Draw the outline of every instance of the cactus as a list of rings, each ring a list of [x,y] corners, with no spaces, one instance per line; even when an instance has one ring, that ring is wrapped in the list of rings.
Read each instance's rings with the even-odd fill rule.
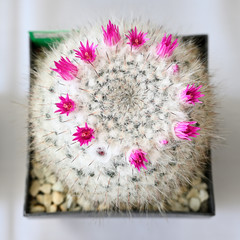
[[[214,130],[213,94],[204,63],[200,60],[198,47],[191,41],[183,41],[183,38],[166,34],[162,27],[135,21],[128,23],[120,21],[113,24],[109,21],[107,27],[101,25],[73,31],[62,42],[45,53],[45,60],[36,60],[37,67],[30,95],[30,120],[33,139],[34,158],[56,174],[59,179],[68,187],[69,191],[78,195],[83,210],[100,211],[130,211],[135,208],[141,211],[156,210],[163,211],[171,196],[180,192],[183,186],[189,184],[202,171],[207,160],[207,153]]]

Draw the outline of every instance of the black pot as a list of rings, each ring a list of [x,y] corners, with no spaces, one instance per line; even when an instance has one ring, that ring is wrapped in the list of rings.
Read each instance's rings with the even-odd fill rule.
[[[204,180],[208,187],[208,191],[209,197],[206,204],[206,210],[203,212],[167,212],[163,213],[155,212],[145,212],[132,211],[131,213],[127,212],[118,213],[112,212],[113,213],[101,212],[69,212],[62,212],[48,213],[44,212],[40,213],[30,213],[30,203],[31,197],[29,194],[29,190],[31,183],[31,179],[30,172],[32,168],[31,163],[33,159],[33,151],[29,147],[28,161],[27,167],[28,171],[26,181],[25,197],[24,212],[24,216],[30,217],[35,216],[69,216],[90,217],[130,217],[128,216],[137,217],[147,217],[178,216],[184,217],[197,216],[215,216],[215,207],[212,176],[211,153],[210,149],[208,152],[209,159],[206,166],[205,175],[205,180]],[[67,34],[66,30],[65,32],[30,32],[30,65],[31,69],[35,69],[34,61],[37,55],[40,53],[43,48],[49,48],[53,43],[54,45],[57,41],[61,41],[62,37]],[[192,39],[199,47],[201,53],[201,57],[206,65],[206,69],[208,69],[208,35],[192,35],[190,36],[184,36],[183,39],[186,40]],[[29,130],[28,137],[28,143],[30,147],[32,140],[32,136]],[[34,83],[33,77],[30,73],[30,91],[31,93],[31,88]],[[31,129],[31,125],[29,122],[28,129]]]

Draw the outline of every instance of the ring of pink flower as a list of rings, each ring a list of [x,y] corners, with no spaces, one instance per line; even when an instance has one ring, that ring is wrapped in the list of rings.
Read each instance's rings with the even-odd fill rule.
[[[55,62],[56,69],[50,68],[52,70],[58,73],[60,77],[67,81],[72,80],[77,77],[78,69],[66,56],[66,60],[61,56],[60,62]],[[200,134],[196,131],[201,128],[190,125],[198,123],[193,121],[191,122],[178,122],[174,128],[175,134],[178,138],[191,141],[191,137],[195,137]],[[172,43],[172,36],[171,34],[166,38],[166,32],[160,43],[157,44],[156,49],[156,54],[162,58],[171,57],[175,49],[179,45],[176,38]],[[91,63],[95,61],[96,57],[96,49],[98,45],[90,44],[87,39],[86,46],[80,41],[80,45],[79,50],[74,50],[76,54],[76,57],[87,63]],[[104,43],[108,46],[116,46],[121,39],[118,26],[112,24],[110,19],[106,29],[106,31],[102,25]],[[203,86],[195,87],[194,83],[189,89],[189,85],[181,92],[180,99],[186,103],[195,105],[196,101],[200,103],[199,98],[205,96],[198,90]],[[132,29],[125,35],[129,40],[127,43],[133,48],[137,49],[144,45],[149,39],[145,36],[149,33],[139,32],[136,27]],[[77,132],[73,133],[74,138],[73,141],[77,140],[81,146],[85,144],[88,145],[94,138],[94,129],[90,128],[85,122],[85,127],[77,127]],[[133,150],[129,156],[129,161],[139,172],[141,167],[147,169],[144,162],[148,163],[148,160],[144,157],[148,154],[140,149]],[[67,94],[66,98],[60,97],[61,102],[55,104],[59,109],[54,112],[59,112],[68,116],[75,108],[75,103]],[[172,65],[172,74],[178,74],[179,70],[179,64]],[[170,142],[166,139],[159,141],[159,143],[164,146]]]

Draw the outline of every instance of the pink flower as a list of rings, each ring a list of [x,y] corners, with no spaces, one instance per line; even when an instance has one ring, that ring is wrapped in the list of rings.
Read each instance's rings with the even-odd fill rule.
[[[180,96],[182,100],[184,100],[186,103],[195,105],[196,102],[203,103],[197,99],[204,96],[206,95],[204,95],[200,93],[202,92],[198,91],[202,86],[201,84],[199,87],[195,87],[194,84],[189,88],[189,85],[183,90]]]
[[[174,130],[177,137],[181,139],[185,139],[191,141],[190,137],[195,137],[200,134],[196,131],[201,129],[198,127],[190,126],[190,124],[194,124],[198,123],[194,121],[191,122],[179,122],[175,125]]]
[[[69,98],[68,93],[66,97],[67,98],[65,98],[61,96],[58,98],[62,101],[60,103],[56,103],[56,105],[59,109],[56,111],[54,112],[60,112],[60,114],[66,114],[68,116],[70,112],[74,111],[75,107],[75,102]]]
[[[164,139],[159,142],[163,145],[164,145],[168,144],[168,140]]]
[[[128,31],[129,33],[130,34],[125,36],[129,39],[129,42],[126,43],[131,45],[131,47],[138,48],[143,45],[144,45],[144,43],[148,40],[150,39],[145,36],[149,33],[144,33],[140,31],[141,32],[137,33],[137,29],[135,26],[135,30],[131,29],[131,31]]]
[[[52,70],[58,73],[64,80],[68,81],[73,79],[77,76],[78,70],[77,66],[71,63],[71,62],[66,56],[66,61],[62,56],[61,59],[59,62],[54,61],[56,68],[57,69],[49,68]]]
[[[173,74],[177,74],[179,71],[179,65],[178,64],[174,64],[172,67],[172,70]]]
[[[76,50],[74,50],[76,53],[76,57],[77,57],[84,61],[88,63],[90,63],[94,61],[96,57],[95,50],[96,49],[98,45],[95,45],[94,47],[93,42],[90,47],[89,44],[88,40],[87,39],[86,47],[84,46],[82,42],[80,42],[81,46],[79,48],[80,51]]]
[[[132,151],[129,157],[129,162],[135,166],[135,168],[137,168],[140,173],[140,167],[142,167],[146,169],[147,169],[144,163],[144,162],[148,162],[149,161],[145,158],[146,157],[144,156],[148,154],[144,152],[140,149],[136,149],[138,150],[132,150]]]
[[[166,32],[165,34],[161,41],[157,46],[156,48],[157,54],[161,57],[170,57],[172,54],[175,48],[178,46],[177,39],[175,39],[171,44],[172,35],[170,34],[166,39]]]
[[[104,41],[106,45],[111,46],[115,45],[120,41],[121,37],[119,31],[119,27],[115,25],[112,24],[110,20],[109,19],[109,24],[107,26],[107,30],[106,32],[103,26],[102,26]]]
[[[88,143],[92,141],[95,137],[94,136],[94,129],[88,127],[87,123],[85,123],[85,127],[79,128],[81,127],[77,127],[77,132],[72,135],[77,137],[72,140],[74,141],[76,140],[80,142],[80,146],[84,145],[82,144],[87,144],[88,146]]]

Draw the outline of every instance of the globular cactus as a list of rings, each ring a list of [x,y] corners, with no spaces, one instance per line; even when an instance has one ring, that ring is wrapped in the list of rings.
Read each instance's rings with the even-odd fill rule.
[[[199,49],[192,41],[185,41],[180,37],[169,35],[160,27],[135,21],[128,23],[120,21],[114,25],[109,21],[107,27],[96,26],[73,31],[58,45],[47,52],[44,60],[37,61],[37,69],[30,96],[30,120],[33,139],[34,159],[40,162],[54,172],[61,181],[65,183],[69,190],[78,195],[83,211],[119,210],[124,211],[135,209],[146,211],[153,209],[164,210],[165,203],[171,200],[171,195],[179,192],[184,185],[189,184],[205,165],[208,151],[214,127],[213,99],[212,88],[209,83],[206,67],[199,57]]]

